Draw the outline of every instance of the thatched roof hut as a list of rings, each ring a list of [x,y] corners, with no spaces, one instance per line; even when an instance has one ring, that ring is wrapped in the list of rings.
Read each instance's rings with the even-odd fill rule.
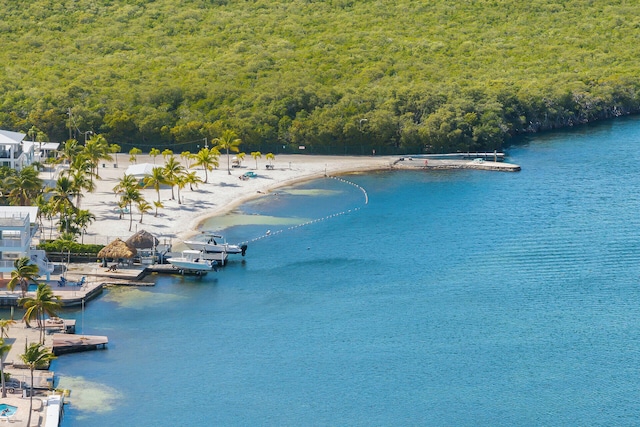
[[[158,246],[159,240],[154,236],[150,233],[145,230],[140,230],[128,239],[127,239],[126,243],[131,246],[139,250],[142,249],[152,249]]]
[[[117,238],[102,249],[98,252],[98,258],[127,259],[133,258],[137,254],[137,250],[132,246],[118,238]]]

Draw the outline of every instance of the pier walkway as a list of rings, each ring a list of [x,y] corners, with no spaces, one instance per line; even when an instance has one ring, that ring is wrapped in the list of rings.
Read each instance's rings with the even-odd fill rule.
[[[473,158],[473,160],[449,159],[424,157],[425,155],[410,157],[402,157],[393,163],[393,168],[406,169],[417,169],[434,170],[441,169],[445,170],[458,169],[469,169],[494,171],[515,172],[522,170],[519,165],[498,161],[488,161],[482,158]]]

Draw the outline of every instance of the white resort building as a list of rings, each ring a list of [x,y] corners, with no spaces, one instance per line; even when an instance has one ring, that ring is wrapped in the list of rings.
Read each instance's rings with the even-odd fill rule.
[[[53,270],[53,265],[47,261],[44,251],[35,249],[32,240],[38,230],[37,218],[38,208],[30,206],[0,206],[0,279],[10,279],[10,274],[14,269],[14,261],[21,257],[29,257],[32,263],[38,265],[41,275],[49,275]],[[4,166],[18,170],[30,165],[35,161],[42,161],[56,151],[60,144],[54,143],[25,141],[26,134],[19,132],[0,130],[0,167]]]
[[[0,273],[2,279],[9,279],[11,271],[15,269],[14,264],[15,260],[22,257],[29,257],[32,263],[38,265],[41,276],[46,275],[50,275],[53,271],[53,264],[48,261],[46,257],[45,251],[36,249],[32,243],[32,239],[38,230],[38,225],[36,220],[38,209],[37,207],[5,206],[0,206]]]
[[[33,145],[25,147],[23,143],[26,134],[18,132],[4,130],[0,130],[0,166],[7,166],[13,169],[20,169],[33,163],[34,149]]]

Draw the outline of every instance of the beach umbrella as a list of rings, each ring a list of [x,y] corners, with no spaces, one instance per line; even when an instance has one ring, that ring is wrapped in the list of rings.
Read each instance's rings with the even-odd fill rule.
[[[102,249],[98,252],[98,258],[107,259],[105,258],[120,259],[130,259],[136,256],[137,252],[136,248],[130,245],[126,242],[121,240],[122,239],[117,238]]]
[[[159,240],[154,236],[150,233],[145,230],[140,230],[128,239],[127,239],[126,243],[131,246],[137,249],[152,249],[158,246]]]

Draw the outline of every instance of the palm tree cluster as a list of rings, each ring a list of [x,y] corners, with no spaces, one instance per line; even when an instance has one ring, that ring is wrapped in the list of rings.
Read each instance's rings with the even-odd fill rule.
[[[34,200],[39,208],[40,221],[44,217],[51,219],[58,217],[58,232],[63,233],[70,233],[75,237],[83,233],[96,218],[90,211],[80,209],[83,193],[95,191],[96,185],[94,180],[99,180],[98,167],[101,160],[112,161],[112,154],[121,148],[115,144],[109,145],[103,136],[95,133],[84,145],[80,145],[75,139],[70,139],[64,143],[55,162],[68,165],[52,187],[45,189],[45,197]]]
[[[40,332],[40,343],[44,345],[45,339],[45,315],[52,317],[57,317],[57,313],[61,307],[58,296],[55,296],[52,289],[49,285],[43,283],[39,283],[34,297],[24,297],[18,300],[18,305],[25,309],[25,313],[23,319],[28,327],[30,327],[29,321],[35,319]]]
[[[123,213],[128,211],[130,218],[129,232],[131,229],[133,220],[132,211],[132,205],[135,203],[146,203],[146,200],[142,196],[140,189],[140,184],[136,178],[132,175],[125,174],[120,180],[118,184],[113,189],[114,193],[120,198],[118,203],[121,217]]]
[[[33,164],[16,171],[8,167],[0,167],[0,204],[15,206],[38,206],[38,220],[43,227],[43,218],[49,219],[52,223],[51,232],[53,231],[53,220],[58,219],[57,227],[60,233],[71,233],[75,238],[83,232],[95,220],[95,216],[87,210],[80,209],[81,200],[84,192],[92,192],[96,189],[94,179],[100,179],[98,173],[98,165],[101,160],[112,160],[111,153],[119,151],[120,147],[116,144],[109,145],[102,135],[94,135],[83,145],[79,144],[77,140],[71,139],[65,142],[60,149],[58,157],[50,160],[51,163],[64,164],[68,166],[61,174],[53,186],[45,188],[43,180],[39,178],[39,164]]]
[[[152,167],[151,174],[138,181],[134,176],[125,174],[113,189],[114,193],[119,197],[120,213],[128,211],[130,220],[129,232],[131,230],[133,219],[132,210],[134,203],[140,215],[139,223],[142,223],[144,214],[153,208],[142,195],[141,188],[153,188],[157,195],[157,200],[153,202],[155,209],[155,217],[158,213],[158,209],[164,207],[161,201],[160,192],[161,186],[168,184],[171,188],[171,199],[175,201],[174,187],[177,187],[177,195],[178,203],[182,204],[180,192],[187,184],[193,192],[193,186],[203,182],[195,171],[189,171],[178,161],[171,150],[166,149],[162,152],[165,162],[163,166]],[[205,171],[217,166],[217,156],[205,147],[201,152],[194,156],[194,165],[205,165]],[[156,149],[151,150],[157,156],[161,152]],[[183,158],[186,153],[182,153]]]
[[[7,166],[0,167],[0,204],[4,205],[19,206],[26,206],[31,204],[31,201],[43,193],[43,182],[39,177],[39,173],[37,166],[31,165],[18,171]]]
[[[93,134],[83,145],[74,139],[69,139],[61,146],[57,158],[47,161],[53,164],[64,164],[66,167],[52,186],[43,188],[43,182],[39,177],[39,165],[35,164],[17,171],[6,167],[0,167],[0,204],[5,205],[25,206],[34,205],[38,206],[38,221],[44,230],[44,219],[51,222],[49,238],[53,239],[53,232],[56,227],[59,236],[64,235],[64,240],[75,241],[97,219],[90,211],[81,209],[83,195],[96,189],[95,181],[99,179],[99,165],[101,161],[113,161],[112,155],[118,153],[122,147],[116,144],[109,144],[102,134]],[[202,148],[195,154],[186,151],[179,154],[186,166],[181,163],[170,149],[161,150],[153,148],[150,152],[155,164],[157,156],[161,154],[164,159],[164,165],[154,166],[152,174],[139,183],[131,176],[124,176],[114,190],[119,199],[121,218],[128,208],[130,219],[130,232],[133,220],[132,211],[134,204],[140,214],[140,224],[144,215],[155,207],[155,215],[158,216],[158,209],[163,207],[160,196],[160,187],[168,184],[171,188],[171,199],[176,200],[176,187],[178,203],[182,203],[180,192],[187,184],[192,192],[201,182],[208,183],[208,173],[219,166],[220,150],[226,150],[228,172],[230,173],[230,153],[237,153],[238,159],[244,159],[245,154],[238,151],[241,141],[233,130],[224,130],[219,138],[212,139],[215,146]],[[141,188],[154,188],[157,194],[157,200],[151,205],[141,194]],[[142,151],[133,147],[129,152],[131,162],[135,162]],[[203,167],[205,174],[204,182],[198,175],[191,167]],[[35,137],[37,130],[33,129],[29,135]]]

